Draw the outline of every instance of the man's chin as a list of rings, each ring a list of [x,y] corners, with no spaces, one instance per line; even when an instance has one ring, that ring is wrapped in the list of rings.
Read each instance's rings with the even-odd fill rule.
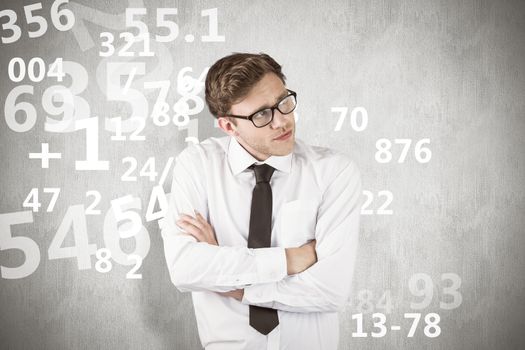
[[[293,152],[295,145],[295,140],[293,140],[289,146],[287,144],[287,147],[275,147],[274,150],[273,154],[277,156],[285,156]]]

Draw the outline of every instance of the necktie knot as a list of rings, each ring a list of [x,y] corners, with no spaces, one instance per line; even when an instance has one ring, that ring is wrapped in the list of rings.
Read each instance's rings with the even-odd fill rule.
[[[261,165],[252,164],[249,168],[253,169],[255,173],[256,179],[256,183],[265,182],[267,183],[270,182],[271,177],[275,169],[271,166],[267,164],[259,164]]]

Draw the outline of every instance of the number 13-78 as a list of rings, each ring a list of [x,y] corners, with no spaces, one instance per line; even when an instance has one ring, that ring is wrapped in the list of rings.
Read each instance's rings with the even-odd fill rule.
[[[424,332],[425,336],[432,338],[438,337],[441,333],[441,329],[439,325],[440,317],[438,313],[430,313],[425,315],[424,319],[425,323]],[[374,313],[371,318],[375,319],[372,326],[379,331],[370,333],[372,337],[382,337],[386,335],[389,329],[386,325],[387,317],[382,313]],[[363,332],[363,313],[352,314],[352,319],[356,321],[356,332],[352,332],[352,337],[368,337],[368,333]],[[413,320],[406,337],[413,337],[417,328],[421,315],[420,313],[405,313],[403,318],[412,318]],[[390,328],[391,331],[397,331],[401,329],[401,326],[397,325],[392,325]]]

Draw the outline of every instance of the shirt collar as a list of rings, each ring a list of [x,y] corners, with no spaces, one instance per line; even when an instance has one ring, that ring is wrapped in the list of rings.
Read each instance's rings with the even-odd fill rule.
[[[233,136],[230,136],[230,140],[228,148],[228,160],[232,171],[234,175],[237,175],[254,163],[260,164],[261,163],[265,163],[280,171],[290,173],[293,152],[291,152],[287,155],[281,156],[272,155],[263,161],[259,161],[243,148]]]

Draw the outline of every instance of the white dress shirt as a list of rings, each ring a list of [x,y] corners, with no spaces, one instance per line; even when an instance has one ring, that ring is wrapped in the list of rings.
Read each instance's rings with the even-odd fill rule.
[[[166,261],[172,282],[180,292],[191,292],[202,346],[209,350],[264,349],[337,349],[339,337],[339,324],[338,313],[348,302],[357,250],[360,213],[362,201],[361,175],[356,163],[345,154],[329,148],[309,145],[296,137],[294,150],[286,156],[271,156],[263,162],[258,161],[243,148],[233,136],[209,137],[198,144],[191,144],[177,156],[174,170],[167,214],[160,222]],[[275,169],[270,181],[273,197],[271,248],[247,248],[252,192],[255,185],[254,170],[247,169],[252,163],[272,165]],[[285,251],[286,247],[297,247],[315,238],[316,244],[317,262],[305,271],[288,277]],[[193,236],[186,234],[175,222],[182,213],[195,217],[194,209],[201,213],[214,229],[219,246],[197,241]],[[278,309],[279,325],[267,335],[263,335],[249,325],[249,304]],[[244,296],[242,301],[216,293],[244,288]]]

